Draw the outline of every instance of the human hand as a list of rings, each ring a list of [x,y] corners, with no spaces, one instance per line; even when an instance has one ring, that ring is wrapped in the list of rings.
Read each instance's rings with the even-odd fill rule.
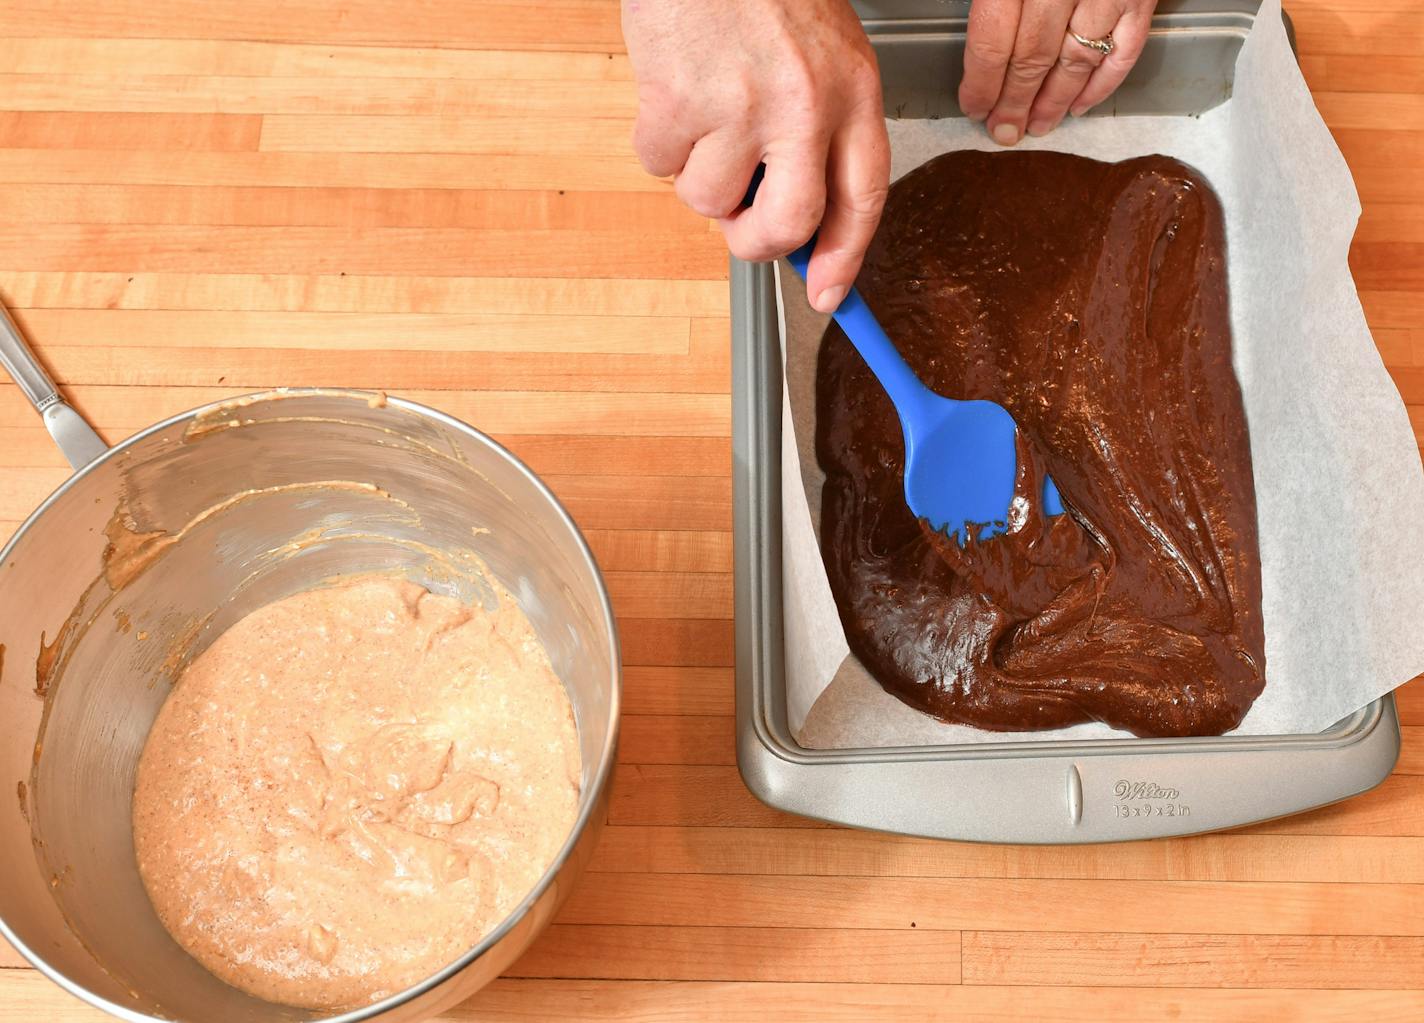
[[[717,219],[732,253],[744,259],[763,261],[787,254],[820,230],[806,279],[809,300],[819,311],[833,312],[853,282],[880,217],[888,186],[889,156],[876,60],[862,28],[846,0],[623,0],[623,32],[638,84],[639,108],[633,143],[644,168],[656,176],[674,176],[677,196],[698,214]],[[752,206],[741,206],[757,164],[765,163],[765,175]]]
[[[1108,97],[1121,83],[1143,50],[1156,0],[973,0],[970,11],[964,73],[959,92],[960,107],[969,118],[986,121],[992,137],[1003,145],[1014,145],[1026,134],[1044,135],[1058,125],[1069,110],[1077,117]],[[1111,52],[1106,55],[1073,39],[1072,32],[1088,40],[1112,39]]]

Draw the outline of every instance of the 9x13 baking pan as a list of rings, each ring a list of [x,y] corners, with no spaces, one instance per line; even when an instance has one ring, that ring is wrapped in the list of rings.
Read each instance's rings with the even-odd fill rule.
[[[973,841],[1031,843],[1107,842],[1199,833],[1280,817],[1347,798],[1375,786],[1387,776],[1398,757],[1400,733],[1392,696],[1374,702],[1322,733],[1309,735],[1036,742],[1030,733],[983,744],[826,750],[800,747],[788,728],[784,684],[785,649],[782,630],[781,479],[782,368],[773,267],[734,260],[731,267],[735,537],[737,759],[745,784],[762,802],[793,813],[864,828]],[[1246,0],[1168,0],[1158,8],[1143,55],[1123,86],[1096,114],[1198,115],[1230,98],[1236,57],[1256,16],[1257,4]],[[910,119],[962,116],[954,99],[962,67],[968,4],[962,0],[884,0],[856,5],[880,63],[886,115]]]

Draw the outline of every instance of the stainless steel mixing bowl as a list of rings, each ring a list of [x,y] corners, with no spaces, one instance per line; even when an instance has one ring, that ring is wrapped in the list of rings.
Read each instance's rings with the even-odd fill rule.
[[[0,911],[0,932],[43,972],[75,995],[127,1021],[162,1019],[215,1023],[326,1018],[319,1013],[261,1002],[220,982],[178,948],[153,913],[136,868],[129,810],[136,766],[147,732],[177,672],[227,626],[260,605],[347,573],[397,570],[439,592],[486,600],[485,570],[516,598],[534,625],[571,697],[583,751],[582,795],[574,831],[540,884],[501,926],[441,972],[383,1002],[333,1018],[343,1021],[420,1019],[463,999],[508,967],[546,926],[587,859],[604,815],[615,750],[621,681],[616,630],[606,591],[593,557],[570,517],[534,474],[489,438],[449,416],[406,401],[347,392],[307,390],[269,393],[180,415],[135,435],[82,468],[37,510],[0,554]],[[97,452],[94,442],[12,336],[0,339],[0,352],[76,463]],[[153,562],[131,579],[105,558],[112,536],[130,547],[151,533],[179,540],[143,547]]]

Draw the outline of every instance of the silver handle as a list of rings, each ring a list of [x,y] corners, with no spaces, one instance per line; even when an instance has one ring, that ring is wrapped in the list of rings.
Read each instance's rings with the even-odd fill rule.
[[[54,382],[38,361],[5,307],[0,302],[0,362],[44,420],[46,428],[73,468],[81,469],[102,456],[109,448],[82,416],[63,400]]]
[[[8,311],[0,303],[0,362],[35,408],[42,413],[47,406],[59,398],[56,385],[36,359]]]

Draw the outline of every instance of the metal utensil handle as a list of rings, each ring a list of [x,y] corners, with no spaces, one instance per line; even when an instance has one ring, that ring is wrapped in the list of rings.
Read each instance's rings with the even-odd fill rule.
[[[60,397],[56,385],[38,361],[8,311],[0,303],[0,362],[35,408],[41,412]]]
[[[63,400],[54,381],[39,363],[5,306],[0,302],[0,362],[41,416],[48,431],[73,468],[81,469],[102,456],[109,448],[82,416]]]

